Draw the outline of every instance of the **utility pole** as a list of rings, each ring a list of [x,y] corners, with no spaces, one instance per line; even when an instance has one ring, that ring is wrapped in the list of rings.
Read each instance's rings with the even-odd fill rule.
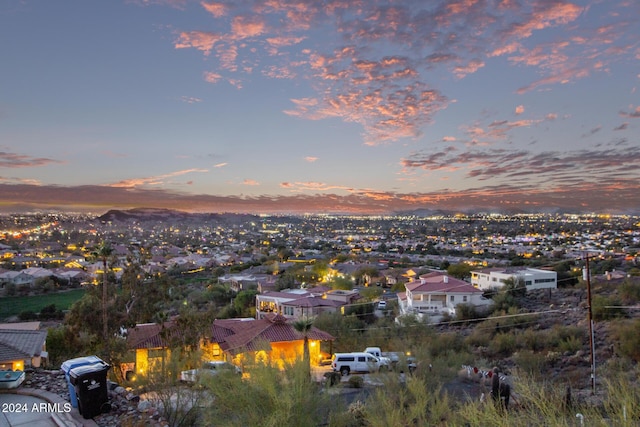
[[[592,394],[595,394],[596,372],[595,360],[594,339],[594,328],[592,312],[591,284],[590,280],[589,257],[587,253],[586,258],[584,276],[587,286],[588,314],[589,331],[590,349],[591,378]]]

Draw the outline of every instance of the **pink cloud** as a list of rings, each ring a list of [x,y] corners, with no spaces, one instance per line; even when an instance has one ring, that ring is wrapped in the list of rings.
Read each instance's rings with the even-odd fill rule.
[[[515,113],[516,115],[520,115],[524,113],[525,110],[523,105],[518,105],[515,109]]]
[[[524,22],[518,23],[513,25],[508,29],[507,34],[520,38],[529,38],[535,30],[539,31],[548,27],[566,24],[576,20],[584,9],[571,3],[557,2],[549,1],[551,2],[540,2],[534,3],[534,9]]]
[[[182,96],[180,99],[184,102],[190,104],[192,104],[202,102],[202,100],[201,98],[185,96]]]
[[[258,186],[261,184],[257,181],[252,179],[245,179],[243,182],[244,185],[253,186]]]
[[[256,16],[249,17],[245,16],[236,16],[232,21],[231,25],[233,37],[242,39],[259,36],[265,31],[266,25],[264,21],[260,17]]]
[[[184,32],[180,33],[178,39],[174,44],[175,49],[194,48],[200,50],[206,55],[210,54],[216,42],[222,40],[221,35],[214,33],[198,31],[192,31],[190,32]]]
[[[222,79],[222,77],[220,74],[212,72],[205,72],[204,75],[204,80],[210,83],[216,83]]]
[[[217,18],[221,18],[228,13],[228,6],[222,3],[212,2],[206,3],[208,2],[201,2],[202,7],[208,12]]]
[[[312,156],[308,156],[304,158],[305,161],[311,163],[316,162],[318,159],[318,157]]]
[[[169,178],[197,172],[201,173],[209,171],[205,169],[189,169],[185,170],[177,171],[171,173],[152,177],[134,178],[119,181],[115,183],[108,184],[109,187],[134,188],[144,186],[158,186],[166,183]]]
[[[633,110],[629,112],[621,111],[620,112],[620,116],[628,118],[640,118],[640,106],[635,107],[635,109],[633,109],[633,105],[629,107]]]

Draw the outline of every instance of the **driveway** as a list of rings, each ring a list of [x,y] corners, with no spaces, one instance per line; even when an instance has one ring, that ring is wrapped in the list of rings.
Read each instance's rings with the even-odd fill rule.
[[[69,402],[52,393],[43,390],[23,388],[19,388],[8,392],[0,392],[0,427],[75,427],[79,426],[92,427],[98,427],[92,419],[83,419],[76,408],[72,408]]]

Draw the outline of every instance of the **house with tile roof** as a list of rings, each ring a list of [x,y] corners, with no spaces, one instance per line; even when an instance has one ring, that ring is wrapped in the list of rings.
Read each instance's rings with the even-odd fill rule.
[[[303,334],[295,330],[294,325],[283,316],[273,314],[260,319],[247,318],[219,319],[214,321],[201,338],[199,348],[204,360],[225,360],[240,366],[248,366],[258,362],[267,362],[281,366],[302,357],[304,338]],[[175,342],[180,333],[176,319],[172,319],[162,324],[150,323],[137,325],[127,331],[127,346],[131,351],[120,367],[125,378],[130,378],[134,375],[145,375],[152,370],[159,369],[170,354],[171,342]],[[333,336],[312,326],[308,334],[310,353],[312,363],[319,363],[321,356],[321,344],[328,345],[331,352]]]
[[[0,369],[5,370],[23,370],[30,367],[36,368],[42,366],[48,356],[46,349],[47,330],[39,330],[39,322],[27,322],[23,324],[4,324],[0,325]]]
[[[204,350],[205,354],[210,354],[212,359],[218,356],[239,366],[245,366],[260,362],[275,364],[282,367],[286,364],[302,358],[304,338],[303,334],[295,329],[293,323],[283,316],[277,314],[273,314],[260,319],[219,319],[214,321],[212,326],[209,346],[205,346]],[[309,341],[310,359],[312,364],[319,364],[321,359],[321,345],[324,341],[330,347],[335,337],[313,326],[307,335]],[[333,350],[329,348],[329,353]]]
[[[466,282],[449,276],[445,273],[439,272],[432,272],[421,276],[416,280],[406,283],[404,292],[398,294],[398,301],[401,314],[425,314],[433,316],[441,315],[446,313],[451,315],[455,314],[455,309],[458,304],[471,304],[475,306],[488,306],[492,301],[483,297],[483,292]]]

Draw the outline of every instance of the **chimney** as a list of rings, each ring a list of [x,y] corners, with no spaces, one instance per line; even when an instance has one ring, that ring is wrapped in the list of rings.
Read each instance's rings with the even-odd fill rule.
[[[445,275],[443,278],[443,282],[446,283],[448,283],[448,276]]]

